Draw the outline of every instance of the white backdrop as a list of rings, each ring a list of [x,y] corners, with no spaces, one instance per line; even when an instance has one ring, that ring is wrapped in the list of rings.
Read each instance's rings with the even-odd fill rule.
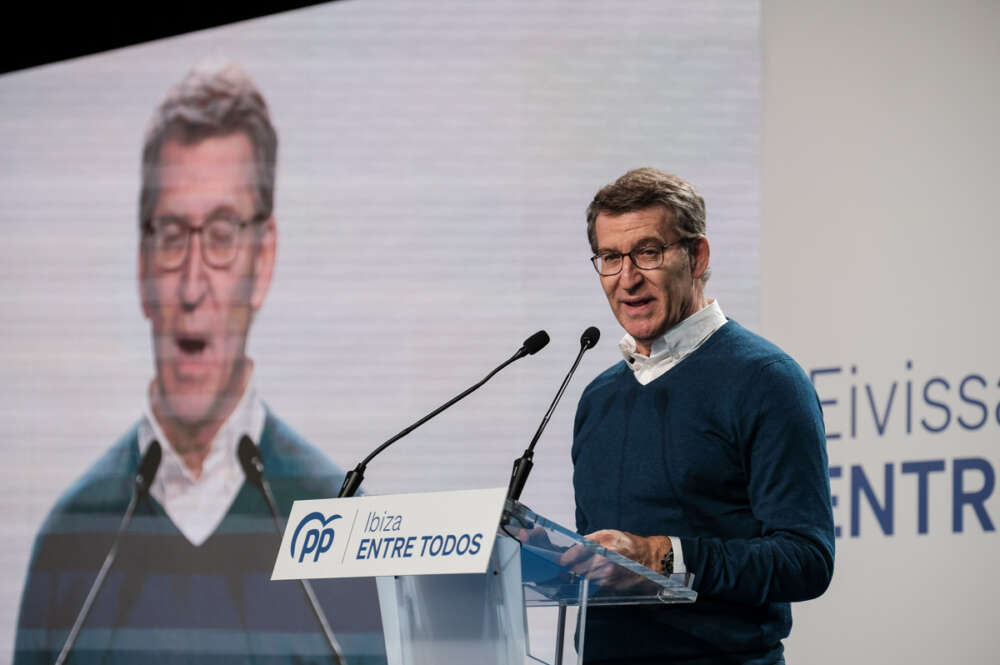
[[[0,440],[5,460],[0,472],[0,538],[0,662],[10,656],[21,586],[34,533],[58,495],[137,419],[152,370],[148,328],[140,313],[136,284],[136,209],[141,138],[153,108],[197,59],[222,55],[242,63],[267,97],[280,138],[276,208],[279,244],[276,278],[250,338],[260,392],[275,412],[344,467],[352,467],[377,444],[486,374],[535,330],[546,328],[554,341],[538,355],[518,362],[477,394],[400,442],[369,466],[365,489],[377,493],[504,486],[513,460],[523,451],[577,351],[581,330],[598,324],[605,337],[585,359],[538,447],[536,466],[523,497],[535,509],[574,524],[569,453],[574,404],[587,381],[616,360],[619,333],[589,262],[583,212],[596,189],[634,167],[653,164],[695,182],[707,201],[715,271],[709,288],[731,317],[758,328],[759,6],[741,0],[708,2],[548,3],[372,0],[336,3],[0,77]],[[551,652],[551,621],[535,616],[532,637],[539,653]]]
[[[824,597],[794,608],[796,623],[788,647],[789,661],[815,664],[870,663],[1000,663],[997,612],[1000,504],[995,478],[1000,467],[1000,366],[996,252],[1000,239],[993,196],[1000,176],[998,118],[1000,114],[1000,5],[989,3],[767,1],[763,9],[761,322],[764,334],[785,347],[810,372],[825,406],[831,461],[835,522],[840,528],[833,585]]]

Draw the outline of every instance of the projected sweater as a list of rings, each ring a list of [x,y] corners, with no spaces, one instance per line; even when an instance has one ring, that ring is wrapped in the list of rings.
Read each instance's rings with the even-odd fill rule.
[[[117,557],[68,660],[69,665],[89,663],[244,663],[267,664],[334,662],[298,582],[269,580],[280,542],[260,491],[245,483],[218,529],[199,548],[189,544],[152,497],[140,501],[133,523],[121,541]],[[59,500],[37,537],[21,605],[14,659],[15,664],[53,663],[105,557],[127,505],[138,464],[137,435],[134,427]],[[268,412],[260,444],[261,456],[281,514],[287,517],[294,499],[336,497],[344,473]],[[386,663],[374,580],[314,580],[314,589],[350,664]]]
[[[624,361],[604,372],[585,389],[577,409],[572,452],[579,533],[611,528],[644,536],[661,535],[680,537],[685,565],[695,576],[696,604],[680,606],[595,607],[588,611],[585,656],[586,662],[778,663],[792,623],[789,603],[821,595],[832,577],[834,540],[823,422],[817,396],[801,367],[774,345],[730,321],[687,358],[648,385],[640,385]]]

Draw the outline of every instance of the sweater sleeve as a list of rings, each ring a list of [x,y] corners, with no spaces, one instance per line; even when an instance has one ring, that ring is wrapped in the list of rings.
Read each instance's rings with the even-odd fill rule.
[[[35,567],[31,565],[25,583],[19,611],[12,665],[40,665],[53,662],[58,654],[50,648],[51,639],[48,630],[42,621],[37,622],[42,626],[29,626],[30,615],[51,616],[52,610],[44,601],[52,595],[45,592],[43,584],[31,570]],[[32,564],[35,558],[35,551],[32,555]],[[34,550],[38,547],[36,542]]]
[[[740,442],[751,510],[759,525],[759,535],[748,538],[682,537],[685,565],[695,576],[695,589],[704,596],[735,602],[758,605],[770,602],[790,602],[807,600],[821,595],[831,581],[834,557],[834,533],[823,420],[818,398],[803,371],[792,359],[786,357],[766,363],[744,384],[741,403],[734,405],[733,423]]]

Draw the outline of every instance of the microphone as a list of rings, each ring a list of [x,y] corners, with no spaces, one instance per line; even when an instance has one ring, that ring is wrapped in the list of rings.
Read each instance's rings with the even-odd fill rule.
[[[132,520],[139,499],[147,495],[162,459],[162,449],[157,441],[153,440],[140,461],[137,473],[133,481],[134,485],[132,495],[110,549],[90,589],[54,665],[61,665],[65,662],[77,639],[81,629],[116,557],[120,539]]]
[[[284,528],[278,512],[275,500],[269,484],[263,476],[263,463],[260,457],[259,450],[250,437],[244,434],[239,441],[237,453],[238,458],[247,480],[262,493],[279,535],[283,534]]]
[[[283,535],[284,529],[270,486],[263,473],[264,469],[259,450],[248,435],[243,435],[239,441],[237,455],[248,482],[257,487],[263,496],[270,512],[279,538]],[[316,597],[309,580],[299,579],[300,585],[328,643],[335,661],[339,665],[344,665],[345,662],[341,648]]]
[[[576,370],[585,351],[595,346],[601,336],[598,327],[590,326],[581,334],[580,343],[581,347],[570,369],[524,454],[514,461],[512,473],[508,489],[507,499],[518,501],[533,465],[533,450],[563,394],[572,376]]]
[[[521,347],[515,355],[515,360],[528,355],[533,355],[546,346],[549,342],[550,338],[546,331],[540,330],[525,340]]]
[[[598,328],[594,326],[590,326],[585,330],[581,336],[580,343],[584,351],[594,347],[600,339],[600,332]]]
[[[148,493],[162,458],[162,450],[160,444],[155,440],[153,440],[140,462],[139,468],[135,480],[136,491],[141,495]]]
[[[540,330],[527,338],[515,354],[493,370],[480,381],[389,439],[377,448],[351,471],[347,473],[339,494],[338,498],[354,496],[363,479],[367,464],[377,455],[390,445],[479,388],[497,373],[511,363],[527,355],[533,355],[546,346],[550,338],[544,330]]]

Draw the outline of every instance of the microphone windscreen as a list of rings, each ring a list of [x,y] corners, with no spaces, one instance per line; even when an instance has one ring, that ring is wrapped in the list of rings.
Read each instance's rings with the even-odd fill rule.
[[[550,340],[549,336],[544,330],[540,330],[525,340],[522,347],[527,354],[532,355],[546,346]]]
[[[255,485],[260,485],[262,476],[262,464],[260,460],[258,449],[249,436],[243,435],[240,440],[238,446],[238,458],[245,474],[248,480]]]
[[[590,326],[583,333],[580,340],[581,346],[585,349],[589,349],[595,346],[600,338],[600,332],[598,328],[594,326]]]
[[[137,482],[140,492],[145,492],[149,490],[159,466],[162,458],[162,452],[160,444],[154,439],[149,446],[140,462],[137,474]]]

